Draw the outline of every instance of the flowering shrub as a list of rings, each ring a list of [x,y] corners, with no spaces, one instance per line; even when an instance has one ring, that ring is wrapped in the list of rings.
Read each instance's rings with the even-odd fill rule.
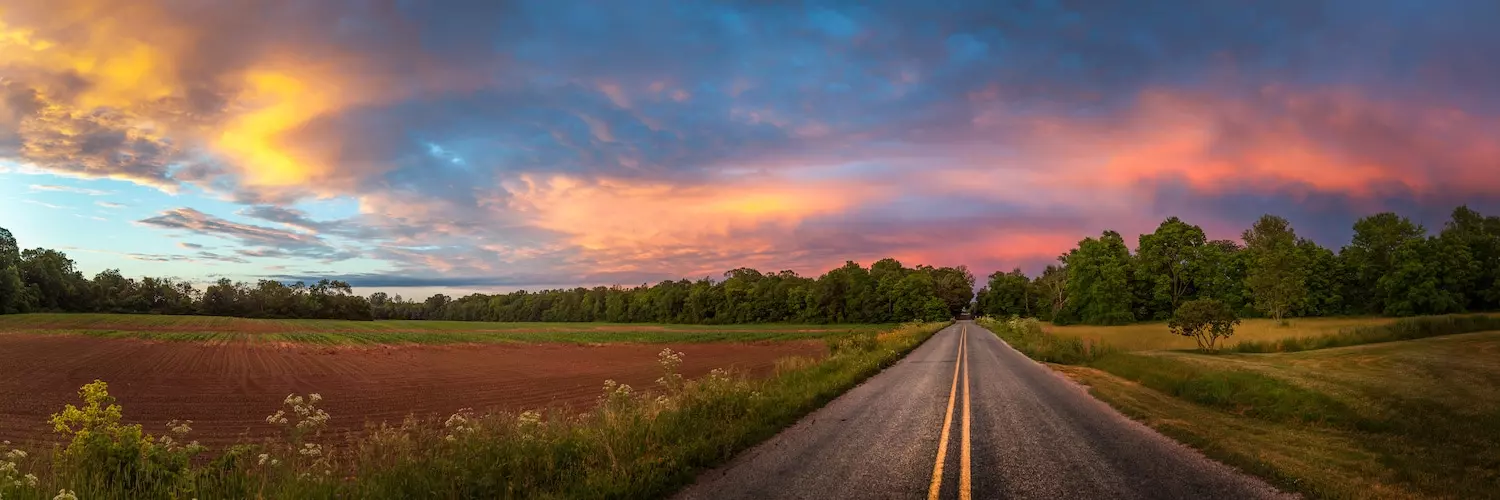
[[[449,417],[443,424],[448,433],[445,439],[449,441],[455,441],[460,437],[470,434],[477,430],[477,420],[471,408],[463,408]]]
[[[682,357],[683,353],[673,351],[669,348],[664,348],[658,355],[658,362],[664,373],[662,377],[658,378],[657,383],[665,387],[668,393],[676,393],[681,392],[683,385],[683,376],[677,372],[682,363]]]
[[[172,422],[169,426],[169,434],[158,440],[143,432],[140,425],[121,424],[122,409],[109,394],[107,384],[97,380],[82,387],[79,392],[84,406],[66,405],[63,411],[50,417],[55,430],[69,439],[69,444],[56,459],[55,467],[75,472],[73,480],[97,490],[122,490],[136,492],[149,497],[165,497],[183,493],[189,486],[195,472],[190,465],[193,458],[206,449],[193,441],[183,446],[181,442],[191,430],[190,422]],[[58,498],[72,497],[71,491],[65,490],[59,493]]]
[[[38,478],[33,474],[21,474],[20,463],[29,456],[25,451],[13,448],[0,457],[0,493],[9,488],[35,488],[38,484]],[[10,441],[0,441],[0,447],[9,447]]]
[[[290,394],[283,399],[283,407],[264,419],[267,423],[284,428],[287,436],[287,442],[268,442],[265,448],[266,452],[257,457],[257,466],[276,468],[282,464],[282,457],[288,459],[296,470],[300,470],[298,477],[304,479],[317,477],[328,478],[332,476],[335,466],[333,454],[325,450],[322,444],[308,441],[309,437],[320,437],[330,418],[328,412],[316,406],[324,400],[319,393],[311,393],[305,396]]]
[[[270,424],[284,427],[288,432],[292,442],[300,442],[307,434],[320,435],[322,430],[326,427],[330,415],[316,405],[322,401],[322,396],[317,393],[311,393],[305,397],[290,393],[283,401],[283,408],[265,419]]]

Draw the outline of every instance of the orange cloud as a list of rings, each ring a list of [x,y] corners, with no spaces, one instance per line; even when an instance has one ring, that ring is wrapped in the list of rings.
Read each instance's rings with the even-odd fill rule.
[[[718,252],[741,254],[774,251],[783,236],[811,217],[845,212],[880,193],[856,186],[780,182],[772,180],[687,186],[620,179],[588,181],[560,174],[548,177],[525,176],[505,186],[512,194],[503,210],[520,216],[536,226],[565,235],[566,242],[588,252],[629,257],[631,262],[669,257],[685,250],[706,255]],[[610,259],[598,259],[607,265]]]
[[[1056,156],[1068,159],[1062,179],[1076,185],[1126,186],[1143,181],[1176,178],[1203,192],[1219,192],[1228,189],[1304,187],[1365,197],[1395,184],[1425,195],[1500,189],[1500,176],[1493,175],[1494,165],[1500,165],[1500,148],[1492,139],[1500,130],[1500,123],[1445,107],[1369,99],[1350,89],[1300,90],[1270,85],[1251,97],[1233,98],[1213,94],[1156,89],[1141,94],[1134,110],[1121,121],[1094,122],[1059,120],[1040,120],[1035,129],[1054,146],[1048,152],[1071,151]]]

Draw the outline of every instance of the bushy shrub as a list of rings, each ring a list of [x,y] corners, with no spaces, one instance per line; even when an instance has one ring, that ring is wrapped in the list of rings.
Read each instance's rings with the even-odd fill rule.
[[[168,424],[169,432],[158,439],[143,432],[141,425],[126,425],[121,423],[123,410],[109,393],[106,382],[97,380],[82,387],[78,393],[84,406],[67,405],[63,411],[52,416],[51,421],[56,431],[68,439],[68,444],[56,457],[54,467],[65,472],[75,488],[88,491],[117,490],[138,492],[140,497],[156,498],[183,495],[190,489],[196,471],[191,467],[192,460],[207,449],[195,441],[186,443],[181,442],[191,430],[191,422],[174,421]]]
[[[1168,324],[1169,330],[1174,334],[1194,338],[1200,351],[1214,351],[1217,339],[1233,336],[1235,326],[1241,322],[1233,310],[1224,303],[1213,299],[1198,299],[1183,303],[1175,312]]]

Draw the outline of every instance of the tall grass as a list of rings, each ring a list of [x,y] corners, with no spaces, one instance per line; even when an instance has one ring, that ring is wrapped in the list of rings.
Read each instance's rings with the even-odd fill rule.
[[[1008,320],[1000,320],[988,317],[982,317],[978,319],[979,324],[993,332],[1014,348],[1031,358],[1045,362],[1063,364],[1084,364],[1117,351],[1103,342],[1085,341],[1079,338],[1054,335],[1045,332],[1040,322],[1033,318],[1019,318],[1013,317]]]
[[[1363,326],[1343,329],[1333,334],[1287,338],[1275,340],[1239,342],[1225,351],[1244,353],[1292,352],[1384,342],[1419,339],[1437,336],[1500,330],[1500,316],[1480,315],[1445,315],[1405,318],[1387,324]]]
[[[690,481],[697,470],[724,462],[736,452],[765,439],[899,359],[947,324],[943,323],[908,324],[883,333],[840,340],[830,356],[821,362],[795,357],[777,363],[777,374],[759,381],[720,370],[697,380],[684,380],[677,371],[682,355],[667,349],[660,354],[662,376],[650,391],[606,381],[597,407],[577,415],[562,410],[478,413],[464,409],[439,422],[410,419],[398,426],[374,427],[341,443],[320,434],[329,417],[316,407],[322,396],[289,396],[283,409],[266,420],[287,430],[283,438],[233,447],[208,460],[196,444],[183,445],[186,427],[174,428],[171,441],[118,424],[122,409],[112,403],[103,384],[87,386],[81,394],[87,405],[62,412],[79,424],[63,434],[72,439],[68,446],[0,465],[19,479],[0,481],[0,499],[53,499],[60,490],[86,498],[634,498],[663,496]]]

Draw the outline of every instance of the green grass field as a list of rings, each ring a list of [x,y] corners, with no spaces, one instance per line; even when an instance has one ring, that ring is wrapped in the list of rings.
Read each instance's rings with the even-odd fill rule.
[[[1121,411],[1220,460],[1266,478],[1284,488],[1320,498],[1488,498],[1500,494],[1500,331],[1460,333],[1496,324],[1494,316],[1446,316],[1393,321],[1362,318],[1342,318],[1294,321],[1292,328],[1252,324],[1246,339],[1264,343],[1314,335],[1359,345],[1292,352],[1203,354],[1181,349],[1192,346],[1167,340],[1164,324],[1109,327],[1036,328],[1029,333],[996,321],[986,325],[1033,358],[1065,363],[1050,366],[1089,386],[1092,393]],[[1076,347],[1082,337],[1121,348],[1079,352]],[[1386,341],[1415,331],[1426,339]]]
[[[24,314],[0,316],[0,333],[78,334],[112,338],[132,338],[173,341],[226,342],[286,342],[325,345],[490,343],[516,342],[585,343],[631,342],[636,343],[814,340],[889,330],[894,325],[805,325],[783,324],[733,325],[699,325],[592,323],[508,323],[398,320],[374,321],[249,319],[224,317],[103,314]]]

